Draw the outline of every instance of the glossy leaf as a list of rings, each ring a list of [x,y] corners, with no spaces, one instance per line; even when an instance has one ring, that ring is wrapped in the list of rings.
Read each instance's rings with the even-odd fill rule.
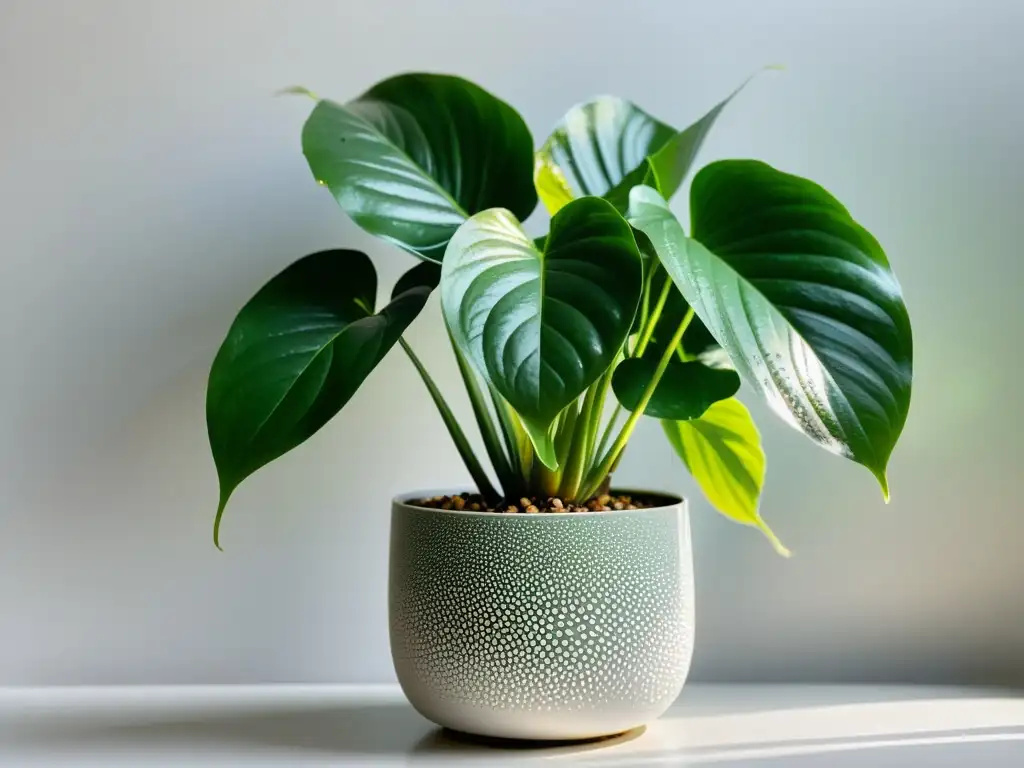
[[[439,261],[452,235],[468,216],[493,207],[508,207],[517,217],[526,218],[537,204],[531,177],[533,142],[525,123],[512,107],[476,85],[456,76],[426,74],[405,74],[385,80],[345,105],[322,99],[308,118],[302,134],[303,149],[314,177],[328,187],[340,205],[360,227],[426,259]]]
[[[642,268],[639,253],[629,225],[607,202],[590,196],[569,203],[554,217],[542,251],[508,210],[491,210],[472,217],[453,237],[442,264],[441,299],[445,319],[459,348],[520,416],[543,463],[552,469],[557,465],[550,427],[556,416],[605,371],[621,348],[631,325],[641,292]]]
[[[695,239],[688,239],[663,199],[652,188],[638,187],[631,194],[631,221],[648,235],[670,277],[728,354],[741,375],[760,390],[778,413],[826,448],[866,466],[877,477],[887,498],[886,463],[905,421],[910,400],[912,346],[910,324],[898,284],[878,243],[832,196],[816,184],[755,161],[723,161],[709,165],[696,176],[690,192]]]
[[[667,298],[654,329],[651,340],[652,348],[662,348],[669,341],[688,310],[689,305],[671,281],[664,269],[659,268],[652,277],[650,291],[650,305],[654,306],[668,281],[669,285]],[[719,345],[702,321],[698,317],[694,317],[685,331],[681,345],[687,356],[691,357],[700,355]]]
[[[715,509],[736,522],[756,527],[762,531],[779,553],[788,557],[789,553],[757,512],[765,475],[765,455],[761,446],[760,435],[746,407],[734,397],[714,403],[699,419],[684,421],[663,420],[662,425],[670,443]]]
[[[713,369],[698,361],[682,362],[676,359],[669,363],[657,385],[644,411],[644,415],[662,419],[685,420],[698,418],[715,402],[729,398],[736,394],[740,385],[739,375],[735,371]],[[620,403],[630,411],[636,410],[658,364],[658,355],[647,354],[642,357],[625,360],[616,367],[612,380],[612,387]]]
[[[660,121],[626,100],[611,96],[601,96],[590,102],[573,106],[536,154],[534,170],[535,183],[548,210],[553,214],[570,200],[587,195],[603,196],[632,172],[645,163],[647,158],[670,140],[677,133],[672,127]]]
[[[422,308],[431,290],[428,286],[409,287],[378,314],[373,314],[377,284],[373,265],[364,253],[346,250],[317,252],[296,262],[269,281],[239,312],[213,363],[208,382],[206,410],[209,438],[220,481],[220,501],[213,535],[219,547],[219,527],[224,508],[233,490],[249,475],[311,437],[341,409]]]
[[[536,154],[534,164],[534,181],[541,199],[552,215],[571,199],[586,195],[604,196],[621,212],[627,211],[629,190],[640,184],[652,185],[669,198],[678,190],[688,173],[705,138],[725,106],[746,84],[748,80],[696,122],[679,132],[625,99],[604,95],[571,109]]]

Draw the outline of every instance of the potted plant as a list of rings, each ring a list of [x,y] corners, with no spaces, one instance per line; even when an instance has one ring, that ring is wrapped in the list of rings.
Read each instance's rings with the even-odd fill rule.
[[[366,254],[332,249],[301,258],[269,281],[239,312],[211,368],[206,404],[209,435],[221,485],[214,541],[230,494],[244,478],[313,435],[337,413],[393,346],[400,345],[420,375],[477,487],[400,496],[393,502],[390,577],[391,643],[398,678],[414,706],[440,725],[485,735],[534,739],[590,738],[626,730],[660,716],[681,690],[690,664],[694,613],[688,517],[678,496],[612,488],[609,480],[640,417],[659,418],[672,447],[719,512],[762,531],[780,553],[787,553],[757,512],[765,462],[757,429],[736,395],[742,378],[765,397],[776,412],[821,445],[868,468],[887,495],[886,464],[908,414],[912,373],[911,328],[899,285],[879,244],[834,197],[815,183],[752,160],[715,161],[694,174],[689,190],[691,227],[688,234],[667,203],[687,179],[703,139],[732,95],[684,131],[673,128],[626,101],[606,96],[572,108],[537,152],[524,121],[510,106],[464,78],[409,73],[383,81],[347,104],[318,99],[302,131],[302,147],[310,169],[357,225],[420,260],[395,285],[389,302],[378,308],[375,270]],[[444,320],[496,483],[475,453],[437,385],[401,335],[438,288]],[[551,215],[549,234],[532,239],[521,225],[539,197]]]

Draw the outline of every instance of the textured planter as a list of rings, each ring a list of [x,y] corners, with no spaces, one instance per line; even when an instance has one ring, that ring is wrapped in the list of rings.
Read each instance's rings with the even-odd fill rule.
[[[586,739],[623,732],[658,718],[678,696],[688,673],[692,653],[694,609],[690,532],[685,502],[666,498],[666,506],[634,511],[559,514],[503,514],[425,509],[405,502],[433,494],[419,493],[396,498],[392,509],[389,588],[391,649],[397,676],[408,699],[419,712],[437,724],[463,732],[503,738],[546,740]]]

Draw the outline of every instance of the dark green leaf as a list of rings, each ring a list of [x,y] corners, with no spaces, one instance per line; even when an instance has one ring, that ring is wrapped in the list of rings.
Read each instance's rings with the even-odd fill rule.
[[[570,200],[585,195],[604,196],[621,212],[627,211],[629,190],[640,184],[654,186],[668,199],[679,189],[689,171],[704,140],[723,109],[748,82],[750,78],[696,122],[680,132],[627,101],[613,96],[603,96],[571,108],[535,156],[534,180],[542,201],[552,214]]]
[[[606,370],[621,348],[631,325],[641,291],[642,265],[631,228],[609,203],[589,196],[570,203],[553,217],[544,250],[539,249],[508,210],[491,210],[472,217],[452,238],[442,267],[441,298],[445,319],[459,348],[520,416],[543,462],[554,469],[556,462],[550,427],[556,416]]]
[[[755,161],[723,161],[709,165],[696,176],[690,193],[695,239],[688,239],[663,199],[652,189],[640,186],[631,193],[631,220],[649,236],[671,278],[729,355],[741,376],[760,389],[774,409],[820,444],[867,467],[877,477],[887,498],[886,464],[904,424],[909,406],[912,371],[912,346],[910,324],[898,284],[878,243],[832,196],[816,184]]]
[[[663,420],[662,425],[671,445],[699,485],[709,501],[719,512],[737,522],[755,527],[762,531],[779,553],[785,556],[790,554],[760,516],[758,508],[765,475],[765,458],[758,430],[745,406],[734,397],[714,403],[699,419],[684,421]]]
[[[413,288],[426,287],[431,291],[440,283],[440,265],[430,261],[422,261],[404,273],[396,282],[392,292],[392,299]]]
[[[739,375],[735,371],[714,369],[698,361],[682,362],[676,359],[671,361],[659,381],[644,411],[644,415],[662,419],[685,420],[698,418],[715,402],[729,398],[736,394],[740,385]],[[648,353],[643,357],[624,360],[615,370],[612,381],[613,389],[620,403],[629,410],[635,410],[658,365],[658,355]]]
[[[429,286],[412,287],[395,298],[379,314],[373,314],[376,291],[376,274],[368,256],[358,251],[334,250],[312,254],[291,265],[268,282],[239,312],[213,363],[208,383],[206,411],[209,437],[220,480],[220,500],[214,535],[218,543],[221,514],[233,490],[250,474],[308,439],[338,412],[422,308],[430,292]]]
[[[468,216],[493,207],[505,207],[525,219],[537,204],[531,177],[533,142],[527,126],[513,108],[481,88],[459,77],[428,74],[405,74],[385,80],[346,105],[320,100],[305,124],[302,137],[304,153],[315,178],[329,188],[341,206],[361,228],[427,259],[440,261],[450,237]]]

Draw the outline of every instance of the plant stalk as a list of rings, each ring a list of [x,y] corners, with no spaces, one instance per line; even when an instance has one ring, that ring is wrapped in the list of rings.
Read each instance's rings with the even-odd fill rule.
[[[555,439],[555,447],[558,466],[557,470],[560,481],[563,474],[567,459],[572,448],[578,421],[583,413],[578,399],[571,403],[563,410],[558,430]]]
[[[553,469],[546,466],[537,456],[533,454],[529,480],[526,485],[528,492],[541,496],[556,496],[561,477],[563,464],[559,462],[557,468]],[[565,437],[562,430],[563,426],[568,418],[575,420],[575,410],[578,405],[574,402],[560,413],[550,427],[554,435],[556,455],[556,461],[561,452],[560,447]],[[573,411],[573,415],[569,417],[569,411]]]
[[[540,460],[535,455],[531,467],[528,488],[540,496],[547,497],[556,496],[561,478],[559,470],[553,470],[549,468]]]
[[[619,417],[624,409],[620,403],[617,402],[606,425],[600,440],[593,455],[595,463],[599,457],[604,455],[610,441]]]
[[[500,496],[490,481],[459,424],[440,391],[422,363],[403,337],[399,342],[422,379],[441,416],[458,451],[478,490],[491,505],[500,501]]]
[[[658,265],[656,263],[645,277],[643,285],[641,304],[640,326],[642,330],[646,326],[650,308],[650,290],[654,276],[658,270]]]
[[[457,346],[453,338],[449,335],[460,373],[463,379],[488,457],[503,489],[507,489],[515,484],[514,477],[509,459],[506,455],[492,416],[475,372]]]
[[[666,303],[673,284],[670,279],[666,279],[655,305],[649,312],[644,312],[645,321],[642,323],[640,335],[632,350],[631,357],[641,357],[649,344],[656,326]],[[609,419],[598,443],[596,452],[592,453],[592,462],[596,462],[598,456],[603,456],[613,433],[619,417],[623,409],[621,404],[617,403]],[[645,304],[648,300],[650,287],[657,270],[653,270],[644,293]],[[612,472],[618,463],[617,461],[612,466]],[[592,471],[596,471],[596,467],[592,467]],[[611,372],[609,372],[609,385]]]
[[[493,387],[488,387],[493,408],[497,416],[512,472],[515,480],[516,488],[506,487],[502,489],[508,495],[519,492],[519,488],[526,479],[525,468],[524,440],[528,444],[528,439],[517,415],[508,403]]]
[[[581,484],[588,456],[587,450],[590,443],[590,434],[593,430],[593,410],[602,381],[588,388],[577,418],[568,453],[566,457],[557,494],[565,501],[575,501]]]
[[[631,413],[615,441],[597,468],[588,478],[583,498],[589,498],[599,487],[605,476],[609,474],[629,440],[636,425],[643,414],[679,344],[694,315],[694,309],[690,307],[677,328],[671,340],[664,350],[653,375],[644,390],[637,406]]]
[[[611,366],[599,382],[596,398],[593,404],[593,409],[586,450],[586,465],[588,471],[599,452],[595,451],[598,441],[598,437],[601,431],[601,423],[608,392],[611,386],[612,375],[615,366]]]
[[[671,280],[667,278],[658,299],[645,324],[642,328],[641,333],[633,350],[631,357],[641,357],[646,349],[653,335],[655,328],[669,296],[669,292],[674,286]]]

